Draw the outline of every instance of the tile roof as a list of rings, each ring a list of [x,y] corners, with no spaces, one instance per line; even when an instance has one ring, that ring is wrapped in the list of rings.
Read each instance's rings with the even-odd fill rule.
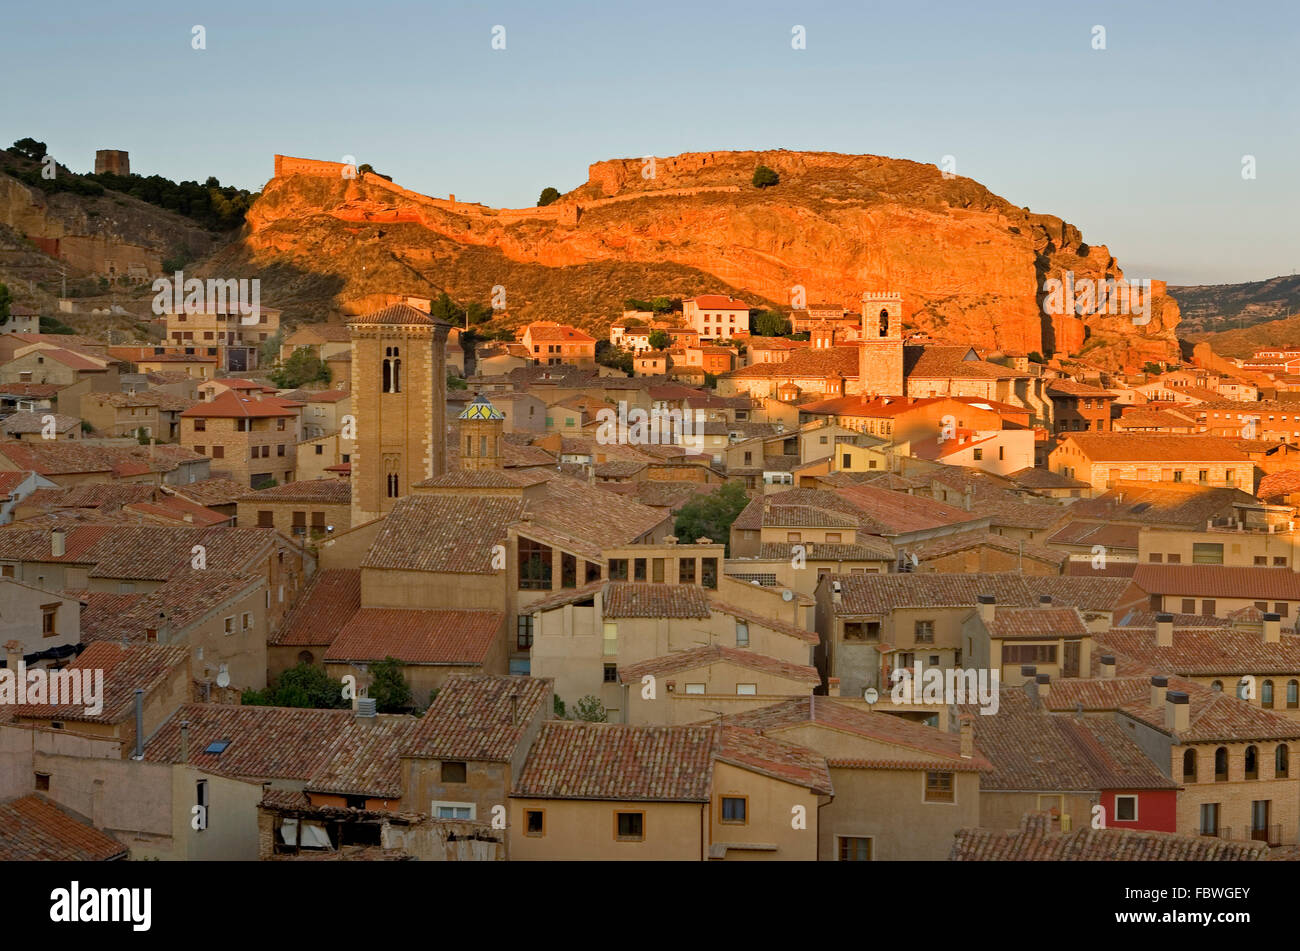
[[[770,738],[755,730],[724,725],[715,754],[715,760],[807,788],[820,795],[832,795],[834,790],[826,759],[821,755],[805,747]]]
[[[815,631],[811,631],[747,608],[736,606],[711,597],[709,601],[710,608],[715,612],[741,619],[779,633],[810,643],[819,643],[819,637]]]
[[[704,310],[749,309],[749,305],[741,300],[732,298],[728,295],[714,294],[705,294],[689,299],[700,309]]]
[[[432,326],[441,324],[447,327],[447,322],[432,316],[406,303],[396,303],[369,314],[353,316],[347,320],[348,325],[405,325]]]
[[[249,488],[242,484],[226,478],[211,478],[177,486],[166,486],[163,491],[170,492],[204,506],[226,505],[235,503],[239,497],[247,494]]]
[[[16,705],[12,708],[16,716],[34,719],[49,719],[108,724],[117,724],[134,714],[134,689],[143,687],[146,697],[179,667],[189,663],[190,649],[180,645],[135,644],[125,647],[117,643],[100,641],[89,645],[67,668],[90,671],[103,670],[102,710],[97,714],[87,713],[85,704],[30,704]]]
[[[361,607],[360,569],[324,569],[318,571],[308,582],[278,627],[268,638],[268,646],[328,645],[332,643],[344,626]]]
[[[985,380],[1029,378],[1030,374],[977,359],[971,360],[964,359],[973,351],[969,346],[928,345],[924,346],[904,346],[904,374],[907,379],[968,379]]]
[[[11,414],[0,421],[0,428],[7,434],[31,434],[43,432],[47,416],[54,420],[55,432],[63,433],[80,427],[81,421],[80,417],[54,413],[22,411]]]
[[[645,674],[658,677],[720,663],[731,664],[785,679],[813,685],[821,684],[821,676],[814,667],[795,664],[748,650],[720,645],[710,645],[678,651],[631,665],[618,667],[619,682],[631,684],[638,683]]]
[[[242,396],[234,390],[223,390],[211,400],[196,403],[179,415],[184,418],[246,418],[293,417],[299,415],[292,407],[302,405],[270,396],[259,398],[251,396]]]
[[[1266,643],[1259,632],[1239,630],[1224,626],[1215,627],[1199,626],[1189,628],[1174,626],[1172,646],[1157,647],[1155,627],[1117,627],[1096,636],[1100,651],[1121,654],[1152,670],[1186,677],[1201,676],[1281,675],[1295,677],[1300,671],[1300,636],[1282,633],[1278,642]]]
[[[461,610],[412,610],[363,607],[354,613],[341,627],[325,653],[325,661],[375,661],[390,657],[407,664],[460,665],[478,665],[486,660],[503,627],[505,616],[502,612]]]
[[[533,798],[638,801],[709,802],[716,729],[711,726],[639,726],[561,721],[545,722],[512,786],[511,797]]]
[[[981,595],[994,595],[998,607],[1028,607],[1038,604],[1038,597],[1029,590],[1021,576],[1012,573],[988,574],[911,573],[907,574],[892,574],[832,575],[832,580],[839,580],[841,588],[841,603],[835,607],[835,614],[842,616],[877,616],[899,608],[954,607],[975,607]]]
[[[1228,841],[1214,837],[1110,828],[1094,829],[1086,825],[1068,833],[1052,832],[1048,813],[1032,813],[1022,818],[1020,830],[1002,832],[979,829],[958,830],[949,859],[955,861],[1255,861],[1267,858],[1269,850],[1264,843]]]
[[[550,717],[552,680],[520,676],[456,675],[447,678],[438,694],[403,744],[399,755],[422,758],[508,762],[512,760],[524,736],[537,716]]]
[[[104,641],[146,641],[149,629],[156,630],[164,624],[177,634],[222,609],[233,612],[237,603],[265,585],[264,577],[211,571],[186,573],[169,580],[149,593],[119,594],[87,591],[76,594],[86,605],[81,614],[81,638],[83,642]]]
[[[351,486],[349,480],[334,478],[290,482],[246,493],[240,497],[240,501],[255,503],[260,502],[304,502],[322,504],[351,504]]]
[[[1247,598],[1261,600],[1300,600],[1300,574],[1288,568],[1274,568],[1214,565],[1170,565],[1138,564],[1133,579],[1136,584],[1150,594],[1181,595],[1197,597]]]
[[[991,636],[1002,639],[1037,639],[1063,637],[1083,637],[1088,633],[1078,609],[1072,608],[1031,607],[1027,608],[1003,607],[997,609],[991,622],[987,625]]]
[[[359,795],[397,799],[403,794],[399,751],[418,722],[410,716],[378,715],[369,719],[352,717],[348,727],[340,730],[326,761],[304,784],[304,791],[340,795]]]
[[[1126,482],[1096,498],[1078,500],[1069,506],[1069,515],[1082,520],[1134,522],[1141,524],[1165,524],[1201,527],[1212,517],[1234,513],[1234,503],[1254,504],[1257,500],[1250,494],[1234,488],[1214,488],[1196,485],[1181,485],[1166,483],[1157,485]]]
[[[708,594],[702,587],[689,584],[666,584],[623,582],[608,582],[603,597],[603,616],[607,618],[707,618],[711,616]]]
[[[361,566],[367,568],[479,574],[490,574],[496,571],[492,566],[492,548],[506,543],[508,527],[522,518],[524,502],[519,498],[413,495],[399,500],[385,519]]]
[[[1247,462],[1249,457],[1220,437],[1201,435],[1177,435],[1146,433],[1070,433],[1065,435],[1065,442],[1073,441],[1085,456],[1095,462],[1120,461],[1213,461]]]
[[[106,833],[97,829],[85,818],[38,794],[31,794],[0,804],[0,861],[104,861],[126,859],[128,848]]]

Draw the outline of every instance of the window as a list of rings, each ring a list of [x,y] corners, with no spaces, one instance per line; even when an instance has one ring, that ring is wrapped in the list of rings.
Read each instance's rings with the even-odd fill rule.
[[[1196,609],[1195,600],[1193,599],[1182,599],[1181,604],[1181,613],[1186,614],[1195,614]]]
[[[1246,748],[1244,756],[1244,773],[1245,779],[1259,779],[1258,766],[1258,751],[1256,746],[1252,745]]]
[[[206,418],[195,418],[193,421],[193,431],[198,432],[202,432],[206,431]]]
[[[983,449],[979,448],[973,450],[973,457],[974,461],[981,461],[983,458]]]
[[[445,761],[441,765],[441,769],[440,774],[442,783],[465,783],[467,780],[467,765],[465,762]]]
[[[1002,663],[1007,664],[1021,664],[1038,663],[1055,664],[1057,659],[1057,645],[1009,645],[1004,643],[1002,647]]]
[[[872,854],[872,839],[868,837],[846,836],[839,836],[838,841],[838,848],[837,853],[839,861],[870,861]]]
[[[1135,822],[1138,818],[1138,797],[1134,795],[1116,795],[1115,800],[1115,820],[1123,822]]]
[[[36,791],[49,791],[50,787],[50,774],[38,772],[33,775],[35,775],[35,787]]]
[[[685,686],[685,693],[688,695],[702,695],[706,692],[705,687],[706,685],[702,683],[687,683]]]
[[[1194,564],[1223,564],[1223,545],[1219,543],[1194,543],[1192,560]]]
[[[1167,564],[1177,564],[1181,563],[1181,554],[1170,553],[1167,558]]]
[[[1225,747],[1218,747],[1215,752],[1215,773],[1214,778],[1215,782],[1226,782],[1228,778],[1228,755]]]
[[[736,694],[739,696],[756,696],[756,684],[750,683],[740,683],[736,685]]]
[[[750,643],[747,623],[738,619],[736,622],[736,647],[748,647]]]
[[[439,819],[460,820],[471,820],[475,818],[476,809],[474,804],[462,803],[445,803],[433,802],[434,817]]]
[[[679,584],[694,584],[696,581],[696,560],[692,558],[683,558],[679,560]]]
[[[710,589],[717,589],[717,558],[701,558],[701,582],[703,587]]]
[[[273,512],[268,510],[259,510],[257,514],[257,526],[260,528],[269,528],[274,526]]]
[[[60,605],[56,603],[41,606],[42,616],[42,637],[48,637],[57,636],[57,616]]]
[[[1217,604],[1215,600],[1211,599],[1204,599],[1202,602],[1202,616],[1212,617],[1215,616]]]
[[[1279,744],[1275,750],[1275,778],[1289,778],[1289,747],[1285,744]]]
[[[1288,563],[1288,560],[1286,556],[1274,556],[1273,561],[1273,565],[1276,567],[1286,567]]]
[[[229,616],[224,619],[224,632],[228,635],[233,634],[235,630],[235,620],[234,616]]]
[[[285,450],[286,448],[284,444],[278,444],[276,448],[276,455],[281,457],[285,456]]]
[[[919,620],[915,622],[914,631],[915,643],[934,643],[934,620]]]
[[[561,556],[561,587],[566,588],[575,588],[577,585],[577,558],[573,555],[562,551]]]
[[[323,445],[318,444],[314,446],[314,450],[316,455],[323,455]]]
[[[545,835],[545,810],[525,810],[525,835],[535,837],[541,837]]]
[[[1289,605],[1285,602],[1276,602],[1274,605],[1274,613],[1278,614],[1282,617],[1287,617],[1289,614]]]
[[[550,590],[552,581],[552,549],[548,546],[520,537],[518,541],[518,568],[519,578],[518,589],[523,590]]]
[[[618,676],[617,665],[606,663],[603,669],[603,682],[608,683],[618,683]]]
[[[533,641],[533,626],[534,620],[533,616],[521,615],[517,617],[517,649],[521,651],[531,648]]]
[[[1196,750],[1188,748],[1184,753],[1183,760],[1183,777],[1186,782],[1195,782],[1197,774],[1197,761]]]
[[[636,558],[633,562],[633,570],[634,574],[633,579],[636,582],[645,582],[647,579],[647,562],[645,558]]]
[[[1286,705],[1288,709],[1295,709],[1300,706],[1300,682],[1294,679],[1287,682]]]
[[[244,632],[250,630],[252,626],[252,612],[243,612],[241,618],[241,628]]]
[[[930,802],[946,802],[950,803],[954,801],[953,784],[953,773],[947,772],[927,771],[926,776],[924,800]]]
[[[1162,563],[1163,557],[1161,553],[1151,552],[1148,557],[1150,563]]]
[[[747,820],[747,797],[739,797],[721,796],[719,804],[719,822],[727,824],[745,824]]]
[[[624,841],[644,841],[644,812],[617,812],[615,825],[616,839]]]
[[[628,581],[628,559],[609,559],[608,566],[609,580],[614,581]]]
[[[224,446],[220,445],[214,445],[212,448],[212,458],[217,459],[224,459]]]
[[[617,653],[617,646],[618,630],[616,622],[606,621],[603,625],[603,652],[604,656],[615,656]]]
[[[1260,698],[1261,706],[1265,708],[1271,708],[1274,704],[1274,686],[1272,680],[1264,680],[1261,685]]]

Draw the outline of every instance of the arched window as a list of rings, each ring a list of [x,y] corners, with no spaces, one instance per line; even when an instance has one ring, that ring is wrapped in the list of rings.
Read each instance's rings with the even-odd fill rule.
[[[1258,779],[1258,751],[1256,746],[1252,745],[1246,748],[1244,757],[1245,779]]]
[[[306,650],[299,652],[298,659],[299,664],[312,664],[314,661],[314,656],[312,652]]]
[[[1248,682],[1244,676],[1238,682],[1236,692],[1237,699],[1243,700],[1247,699],[1246,695]]]
[[[1195,782],[1197,774],[1197,759],[1195,749],[1190,748],[1185,751],[1183,759],[1183,776],[1185,781]]]
[[[1288,680],[1287,686],[1286,705],[1288,709],[1295,709],[1300,707],[1300,681],[1294,680]]]
[[[1287,744],[1280,744],[1276,747],[1275,754],[1275,778],[1289,778],[1289,750]]]
[[[1274,704],[1274,686],[1272,680],[1265,680],[1262,682],[1260,695],[1261,705],[1266,708],[1271,708]]]
[[[400,377],[401,367],[401,360],[398,358],[393,360],[393,385],[392,392],[397,393],[401,393],[401,381]]]
[[[392,369],[390,360],[386,357],[382,363],[382,392],[387,393],[392,392]]]
[[[1219,680],[1214,680],[1211,686],[1214,691],[1218,692],[1222,692],[1223,688],[1223,682]]]
[[[882,309],[879,316],[880,317],[879,328],[879,336],[883,337],[888,336],[889,330],[889,314],[887,309]]]
[[[1225,747],[1218,747],[1215,752],[1215,758],[1214,762],[1215,770],[1215,781],[1220,783],[1228,780],[1228,755]]]
[[[390,499],[399,497],[399,476],[395,473],[391,473],[387,475],[387,495]]]

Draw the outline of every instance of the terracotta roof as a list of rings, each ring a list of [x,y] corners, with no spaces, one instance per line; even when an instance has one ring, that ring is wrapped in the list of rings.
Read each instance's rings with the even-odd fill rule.
[[[185,498],[203,506],[226,505],[235,503],[239,497],[247,494],[248,487],[232,480],[224,478],[211,478],[177,486],[167,486],[164,490]]]
[[[126,859],[128,848],[106,833],[95,828],[89,820],[38,794],[31,794],[0,804],[0,861],[104,861]]]
[[[531,340],[546,341],[594,342],[595,338],[588,334],[571,326],[563,325],[550,326],[534,324],[527,328]]]
[[[293,417],[298,414],[288,407],[292,404],[270,396],[260,398],[240,396],[235,390],[225,390],[215,396],[212,400],[197,403],[180,414],[183,418],[243,418]]]
[[[867,574],[831,575],[832,581],[840,581],[842,602],[834,608],[839,616],[876,616],[899,608],[954,607],[975,607],[981,595],[994,595],[998,607],[1029,607],[1038,603],[1038,596],[1029,590],[1021,576],[1012,573],[990,574],[911,573],[907,574]]]
[[[551,716],[551,680],[519,676],[458,675],[448,677],[430,706],[403,744],[400,755],[421,758],[510,762],[537,715]]]
[[[320,504],[351,504],[351,486],[348,480],[329,478],[323,479],[290,482],[246,493],[240,497],[240,501],[253,503],[262,502],[304,502]]]
[[[731,664],[785,679],[815,685],[820,684],[820,675],[814,667],[795,664],[743,649],[719,645],[712,645],[677,651],[632,665],[618,667],[619,682],[632,684],[638,683],[645,674],[658,677],[715,664]]]
[[[0,428],[7,434],[30,434],[43,432],[47,416],[54,420],[55,432],[63,433],[80,427],[81,421],[79,417],[62,414],[24,411],[11,414],[0,421]]]
[[[369,314],[350,317],[348,321],[348,325],[418,325],[422,326],[447,325],[446,321],[436,318],[408,304],[396,303]]]
[[[1239,567],[1219,565],[1169,565],[1139,564],[1134,573],[1134,582],[1149,594],[1182,595],[1193,597],[1247,598],[1258,600],[1300,600],[1300,574],[1288,568]]]
[[[1064,442],[1073,441],[1086,457],[1095,462],[1124,461],[1212,461],[1247,462],[1249,457],[1220,437],[1201,435],[1173,435],[1149,433],[1065,433]]]
[[[506,542],[508,526],[520,519],[524,509],[524,502],[519,498],[415,495],[399,500],[386,518],[362,563],[362,567],[477,574],[492,574],[492,547]]]
[[[337,795],[356,795],[397,799],[404,793],[398,752],[418,722],[410,716],[378,715],[366,722],[353,716],[347,728],[340,730],[325,762],[304,784],[305,791]]]
[[[1140,526],[1103,522],[1097,523],[1077,520],[1068,522],[1046,539],[1048,545],[1067,545],[1089,547],[1099,544],[1109,551],[1125,549],[1137,552],[1139,547]]]
[[[819,643],[819,637],[817,633],[765,615],[753,610],[726,603],[711,597],[708,603],[714,612],[741,619],[776,632],[802,640],[808,643]]]
[[[607,618],[708,618],[711,614],[707,592],[697,585],[620,582],[608,582],[603,595],[603,616]]]
[[[478,665],[486,660],[503,627],[505,615],[494,611],[444,610],[408,610],[362,607],[343,625],[325,653],[325,661],[375,661],[390,657],[407,664]]]
[[[646,801],[709,802],[710,796],[715,727],[669,726],[638,726],[560,721],[545,722],[512,786],[511,796],[524,798]]]
[[[971,353],[971,348],[967,346],[928,345],[924,346],[904,346],[904,374],[907,379],[975,379],[980,380],[1029,378],[1029,374],[978,359],[968,360],[964,358]]]
[[[1047,384],[1046,389],[1050,395],[1060,395],[1066,397],[1115,398],[1116,394],[1110,391],[1072,380],[1064,379],[1054,379]]]
[[[1078,610],[1074,608],[1035,607],[1025,608],[1004,607],[996,609],[992,620],[987,626],[991,636],[1002,639],[1038,639],[1064,637],[1084,637],[1088,632]]]
[[[833,795],[833,786],[826,759],[818,753],[805,747],[768,737],[755,730],[726,726],[720,731],[721,737],[715,753],[715,760],[806,788],[820,795]]]
[[[1047,469],[1035,467],[1028,467],[1009,474],[1006,478],[1027,489],[1050,489],[1087,488],[1091,484],[1081,480],[1070,478],[1062,474],[1054,473]]]
[[[687,300],[694,302],[699,309],[706,310],[749,309],[749,305],[743,301],[732,298],[727,295],[711,294],[704,294]]]
[[[1050,816],[1046,813],[1026,814],[1018,831],[999,832],[981,829],[958,830],[949,860],[956,861],[1255,861],[1267,858],[1269,848],[1263,843],[1229,841],[1215,837],[1109,828],[1092,829],[1087,823],[1068,833],[1052,832]]]
[[[115,642],[97,642],[89,645],[67,668],[90,671],[103,670],[102,710],[97,714],[86,713],[86,704],[26,704],[13,706],[14,715],[27,718],[116,724],[133,715],[135,688],[143,688],[146,697],[179,667],[189,663],[190,648],[178,645],[136,644],[125,647]]]
[[[325,569],[319,571],[311,578],[278,627],[268,638],[267,645],[280,646],[330,645],[361,605],[360,569]]]
[[[220,610],[236,611],[235,605],[266,584],[263,577],[214,571],[188,573],[169,580],[150,592],[125,595],[86,591],[75,594],[87,605],[81,612],[81,638],[83,642],[127,640],[145,642],[150,628],[156,630],[164,624],[177,634]]]
[[[1157,647],[1155,627],[1117,627],[1097,636],[1100,652],[1122,654],[1155,671],[1183,676],[1258,676],[1271,675],[1294,676],[1300,673],[1300,635],[1282,634],[1278,642],[1265,644],[1259,632],[1245,631],[1223,626],[1216,627],[1198,626],[1189,628],[1175,626],[1171,647]]]

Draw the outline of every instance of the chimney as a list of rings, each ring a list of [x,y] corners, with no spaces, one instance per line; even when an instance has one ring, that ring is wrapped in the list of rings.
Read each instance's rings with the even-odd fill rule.
[[[1040,673],[1036,675],[1037,692],[1040,698],[1045,699],[1050,695],[1050,683],[1051,679],[1050,674],[1044,673]]]
[[[1024,678],[1023,689],[1032,702],[1036,704],[1038,700],[1038,693],[1037,674],[1036,667],[1032,665],[1023,665],[1020,669],[1020,674]]]
[[[1167,693],[1168,677],[1156,675],[1150,678],[1150,706],[1159,708],[1164,705]]]
[[[369,726],[373,724],[376,718],[376,706],[377,702],[375,698],[365,697],[358,697],[355,701],[355,711],[354,715],[356,720],[363,725]]]
[[[189,721],[183,720],[180,724],[180,760],[182,764],[189,764]]]
[[[841,683],[840,678],[833,677],[828,679],[828,695],[832,697],[841,697]]]
[[[995,616],[995,597],[992,595],[979,595],[977,599],[977,612],[982,622],[987,626],[991,624]]]
[[[1053,600],[1051,595],[1047,594],[1040,595],[1038,607],[1043,608],[1051,608],[1053,605]]]
[[[832,583],[832,600],[834,605],[839,606],[842,604],[842,586],[840,581],[834,580]]]
[[[1171,647],[1173,643],[1173,614],[1165,613],[1156,614],[1156,647]]]
[[[972,758],[974,753],[973,736],[973,715],[965,714],[960,719],[959,732],[960,744],[959,751],[962,758]]]
[[[144,690],[137,687],[134,691],[135,731],[135,750],[133,759],[141,761],[143,757],[144,735],[144,716],[143,712]]]
[[[24,657],[23,644],[19,641],[15,639],[5,643],[7,668],[16,679],[19,675],[20,666]]]
[[[1168,691],[1165,707],[1165,720],[1166,728],[1176,734],[1186,733],[1189,727],[1190,714],[1189,697],[1187,693],[1182,691]]]
[[[1264,643],[1278,643],[1280,639],[1280,614],[1270,612],[1263,614],[1263,620],[1262,635]]]
[[[54,528],[51,532],[51,553],[53,558],[63,557],[66,553],[66,533],[64,529],[58,528]]]
[[[1115,677],[1116,673],[1116,660],[1114,655],[1107,654],[1100,657],[1100,667],[1101,677],[1105,679],[1111,679]]]
[[[964,493],[964,509],[967,511],[973,511],[974,505],[974,486],[967,486]]]

